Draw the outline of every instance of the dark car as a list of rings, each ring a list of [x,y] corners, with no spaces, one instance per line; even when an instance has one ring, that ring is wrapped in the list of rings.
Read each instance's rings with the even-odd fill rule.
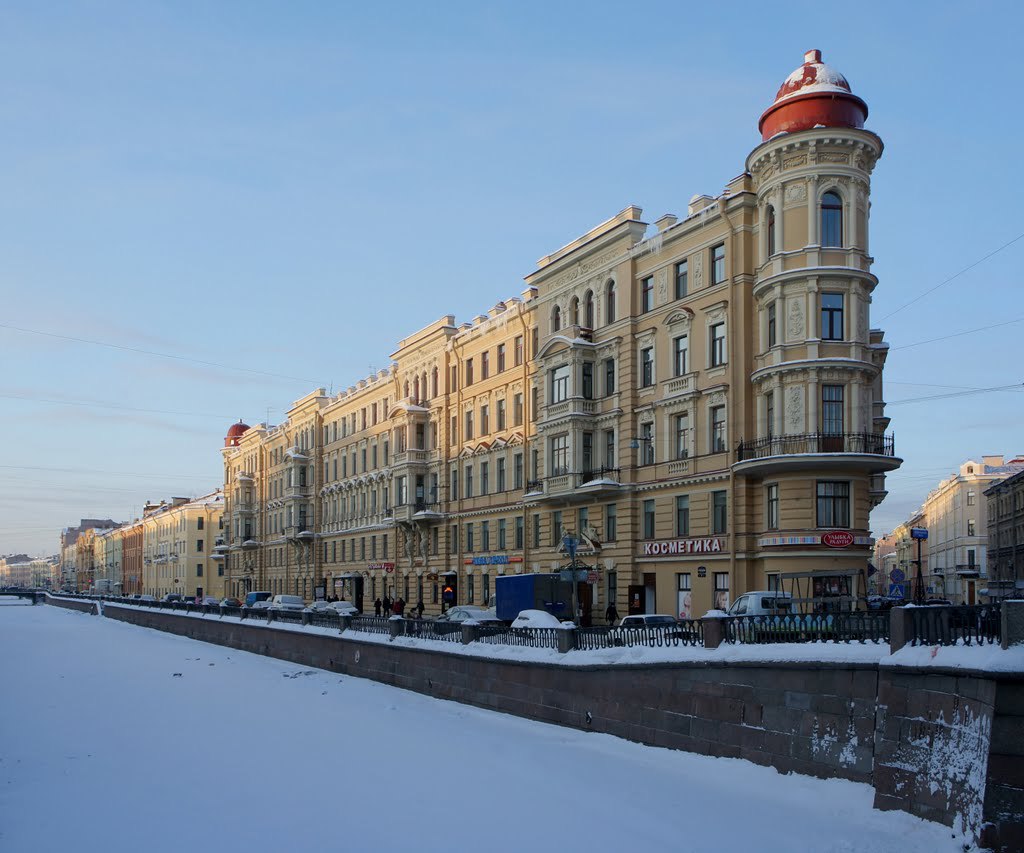
[[[168,593],[162,597],[161,601],[165,603],[177,602],[181,602],[183,598],[180,594],[174,593]]]
[[[231,597],[225,597],[219,602],[219,606],[224,607],[242,607],[242,601],[237,598]]]

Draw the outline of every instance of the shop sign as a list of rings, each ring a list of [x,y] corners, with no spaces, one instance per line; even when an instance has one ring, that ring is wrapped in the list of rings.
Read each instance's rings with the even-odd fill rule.
[[[512,563],[519,563],[523,562],[523,558],[518,556],[498,555],[484,555],[470,558],[468,557],[464,559],[464,565],[506,565]]]
[[[642,556],[660,556],[719,553],[724,550],[725,540],[721,538],[694,538],[690,539],[681,539],[643,542]]]
[[[699,578],[706,578],[707,574],[707,570],[706,566],[699,566],[697,572]]]
[[[371,563],[367,565],[367,570],[378,570],[382,569],[389,573],[394,571],[395,564],[392,562],[379,562],[375,563]]]
[[[599,582],[599,572],[596,570],[592,570],[588,572],[587,582],[591,584],[595,584]]]
[[[852,533],[845,531],[832,531],[822,535],[821,540],[822,544],[832,548],[845,548],[855,543],[855,538]]]

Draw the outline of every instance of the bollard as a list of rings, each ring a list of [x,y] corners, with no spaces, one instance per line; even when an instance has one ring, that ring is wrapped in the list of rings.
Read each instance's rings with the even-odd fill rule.
[[[404,627],[402,618],[392,617],[389,621],[390,638],[393,639],[403,634],[403,629]]]
[[[480,635],[479,626],[477,625],[467,625],[463,624],[461,627],[461,641],[464,646],[478,640]]]
[[[305,626],[309,625],[309,614],[304,611],[301,614],[301,625]]]
[[[894,653],[910,643],[913,638],[913,626],[911,609],[906,607],[893,607],[890,611],[890,654]]]
[[[1014,645],[1024,643],[1024,601],[1018,600],[1004,600],[1001,604],[1001,631],[1000,635],[1002,648],[1006,649]]]
[[[704,643],[704,647],[708,649],[716,649],[725,641],[725,626],[721,616],[706,615],[701,620]]]
[[[562,629],[557,631],[558,652],[564,654],[575,649],[577,645],[577,629]]]
[[[341,615],[339,619],[340,625],[340,633],[343,633],[351,628],[352,622],[352,616],[348,615]]]

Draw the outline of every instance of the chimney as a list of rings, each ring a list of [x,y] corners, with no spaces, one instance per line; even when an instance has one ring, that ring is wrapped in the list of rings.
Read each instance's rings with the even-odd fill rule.
[[[804,63],[821,63],[821,51],[818,49],[811,49],[813,50],[806,51],[804,55]]]
[[[990,467],[1000,467],[1004,465],[1004,457],[1001,455],[983,455],[982,460],[984,465]]]

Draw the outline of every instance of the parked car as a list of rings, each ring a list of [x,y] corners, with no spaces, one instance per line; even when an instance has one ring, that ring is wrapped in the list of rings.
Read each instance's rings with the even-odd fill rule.
[[[512,629],[541,628],[557,628],[562,627],[563,623],[559,621],[556,617],[544,610],[528,609],[520,612],[512,622]]]
[[[739,596],[728,609],[728,614],[737,616],[741,615],[754,616],[766,615],[775,616],[790,615],[794,613],[791,594],[776,590],[774,591],[755,591]]]
[[[204,596],[199,603],[203,605],[210,606],[219,606],[220,602],[220,599],[214,596]]]
[[[182,595],[174,593],[168,593],[162,597],[161,601],[165,603],[176,602],[181,602],[183,599]]]
[[[925,604],[929,606],[952,606],[953,604],[951,600],[942,598],[930,598],[926,600]]]
[[[352,602],[346,600],[334,601],[330,602],[321,600],[317,600],[304,608],[306,612],[336,614],[348,616],[354,616],[359,614],[360,612]]]
[[[624,617],[619,625],[612,630],[612,644],[617,646],[622,645],[633,645],[645,629],[652,637],[662,636],[667,639],[677,639],[690,642],[696,641],[697,637],[696,631],[681,624],[674,616],[666,614],[635,614]]]
[[[280,611],[287,611],[300,612],[305,609],[305,601],[300,595],[278,594],[271,599],[269,610]]]
[[[138,596],[138,600],[145,602],[155,602],[158,600],[155,596],[148,594],[142,594]]]
[[[219,601],[219,607],[242,607],[242,601],[236,598],[232,597],[225,597]]]
[[[670,625],[678,625],[677,621],[674,616],[663,614],[640,614],[636,615],[630,615],[623,618],[619,627],[624,628],[640,628],[649,626]]]
[[[489,609],[473,605],[462,605],[452,607],[436,618],[434,628],[435,632],[443,634],[459,632],[464,623],[494,623],[499,621],[493,608]]]
[[[272,597],[272,593],[268,591],[251,591],[246,594],[243,607],[252,607],[260,602],[269,601]]]

